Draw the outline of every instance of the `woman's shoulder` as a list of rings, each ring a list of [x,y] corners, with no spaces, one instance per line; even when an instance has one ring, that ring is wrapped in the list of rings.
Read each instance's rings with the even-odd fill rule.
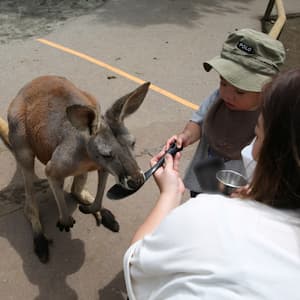
[[[182,205],[179,210],[182,210],[180,214],[192,216],[194,214],[199,219],[203,220],[199,222],[204,222],[208,225],[214,226],[218,226],[221,224],[229,224],[229,226],[239,226],[240,230],[244,227],[246,231],[250,225],[250,231],[255,220],[262,222],[265,220],[272,220],[278,223],[283,223],[291,222],[299,226],[300,224],[299,212],[277,209],[251,199],[230,198],[217,194],[207,194],[203,193],[189,200]]]
[[[191,221],[189,222],[198,222],[201,227],[201,225],[212,226],[222,226],[226,223],[234,226],[237,224],[249,224],[256,218],[268,218],[277,213],[274,209],[258,202],[250,199],[229,198],[219,194],[211,194],[201,193],[196,197],[190,199],[179,207],[177,212],[173,211],[175,215],[179,215],[185,217],[189,216]],[[174,217],[180,218],[179,216]]]
[[[247,209],[247,208],[251,209],[255,208],[256,209],[259,204],[252,200],[247,200],[236,198],[231,198],[224,196],[220,194],[201,193],[194,198],[191,198],[184,203],[182,207],[186,207],[186,209],[191,209],[196,208],[202,210],[215,212],[219,212],[221,208],[224,210],[232,210]]]
[[[233,199],[217,194],[211,194],[201,193],[196,197],[188,200],[180,206],[175,209],[168,217],[167,223],[171,223],[176,226],[185,228],[192,227],[198,228],[200,230],[206,230],[207,227],[216,228],[227,223],[235,224],[240,221],[240,217],[242,214],[245,219],[252,209],[250,203],[240,199]]]

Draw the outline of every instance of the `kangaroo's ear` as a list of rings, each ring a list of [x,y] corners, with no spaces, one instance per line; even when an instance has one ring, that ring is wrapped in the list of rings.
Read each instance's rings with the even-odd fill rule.
[[[80,131],[86,131],[88,130],[90,134],[94,134],[97,130],[99,125],[98,124],[99,114],[95,108],[88,106],[80,105],[77,104],[67,107],[66,112],[67,117],[70,122],[74,127]]]
[[[108,121],[121,123],[127,116],[133,113],[139,108],[143,101],[148,91],[150,84],[150,82],[146,82],[130,93],[126,95],[115,101],[113,105],[106,111],[105,116]]]

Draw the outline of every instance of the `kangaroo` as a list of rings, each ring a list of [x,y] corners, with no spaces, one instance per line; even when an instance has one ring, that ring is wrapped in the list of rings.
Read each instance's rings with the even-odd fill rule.
[[[39,214],[39,208],[35,198],[34,185],[35,174],[34,169],[35,157],[45,165],[45,173],[57,204],[59,215],[57,225],[60,230],[69,231],[75,221],[68,211],[64,197],[63,187],[65,178],[69,176],[74,176],[71,191],[80,204],[79,209],[84,213],[93,213],[100,212],[102,224],[113,231],[119,231],[119,225],[110,211],[102,207],[102,200],[108,174],[115,176],[117,182],[128,188],[134,188],[142,184],[144,180],[143,174],[133,155],[135,139],[124,125],[124,119],[139,108],[148,92],[149,82],[143,84],[130,93],[115,101],[105,114],[101,115],[100,106],[92,95],[79,89],[65,78],[56,76],[41,76],[31,81],[23,87],[9,105],[8,114],[8,129],[5,120],[0,120],[0,135],[4,143],[12,152],[23,174],[25,189],[25,198],[24,213],[31,225],[33,233],[34,251],[43,264],[49,261],[49,241],[44,234]],[[88,172],[98,170],[98,184],[95,199],[84,189]]]

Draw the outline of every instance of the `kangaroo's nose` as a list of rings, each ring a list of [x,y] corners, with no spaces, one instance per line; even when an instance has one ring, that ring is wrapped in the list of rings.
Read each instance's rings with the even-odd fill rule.
[[[127,184],[128,188],[132,189],[136,189],[140,187],[144,182],[145,180],[143,174],[141,173],[142,174],[138,174],[138,176],[134,177],[135,178],[131,177],[127,178]]]

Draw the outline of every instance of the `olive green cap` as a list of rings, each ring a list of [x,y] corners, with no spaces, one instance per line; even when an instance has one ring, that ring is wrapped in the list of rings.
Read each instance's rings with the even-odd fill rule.
[[[203,63],[204,69],[208,72],[213,68],[227,81],[237,88],[247,91],[260,92],[264,84],[270,80],[279,70],[285,59],[285,50],[282,43],[266,34],[252,29],[242,29],[233,32],[229,35],[222,48],[221,54],[208,61]]]

